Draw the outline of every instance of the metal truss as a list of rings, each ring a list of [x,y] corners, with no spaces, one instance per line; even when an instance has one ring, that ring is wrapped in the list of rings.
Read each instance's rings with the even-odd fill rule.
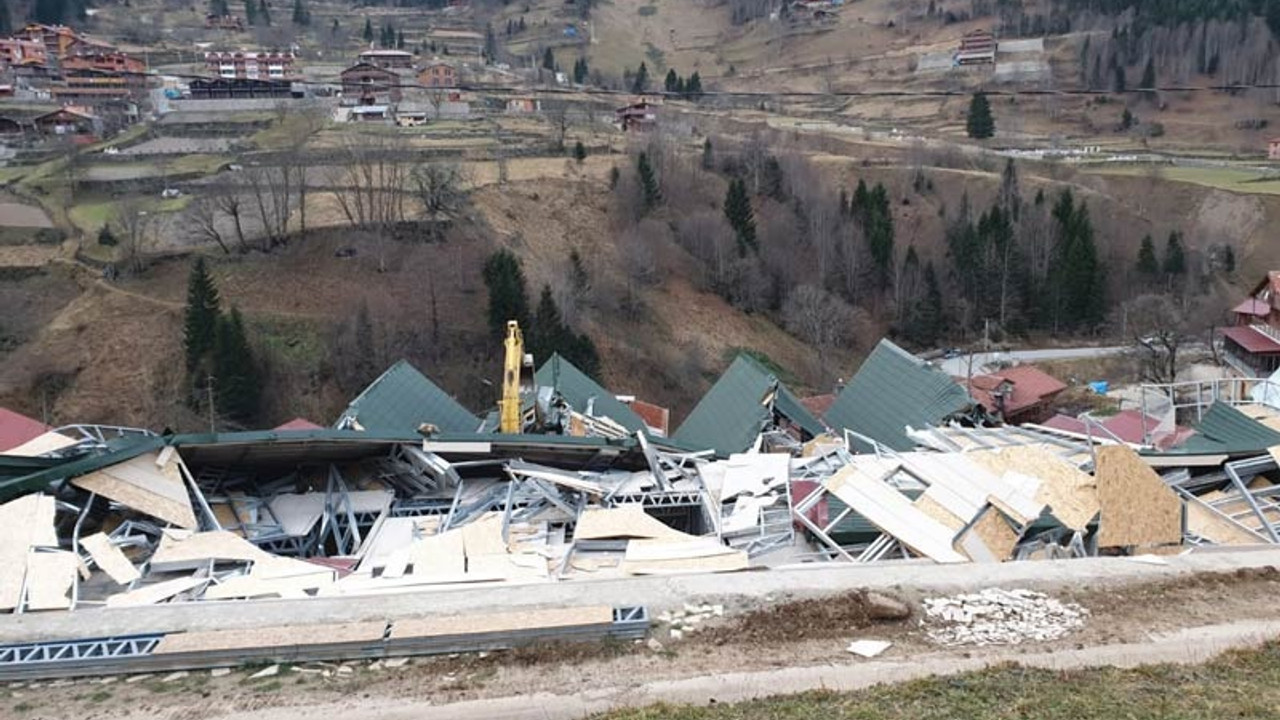
[[[61,663],[90,660],[124,660],[150,655],[164,634],[143,635],[63,641],[52,641],[0,646],[0,677],[7,669],[50,663]]]

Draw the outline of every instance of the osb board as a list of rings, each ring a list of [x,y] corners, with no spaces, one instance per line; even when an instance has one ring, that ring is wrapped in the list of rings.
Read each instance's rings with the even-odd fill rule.
[[[301,599],[309,596],[307,591],[314,590],[332,583],[332,577],[321,575],[267,579],[263,579],[248,575],[229,578],[208,588],[201,597],[205,600],[264,597],[276,597]]]
[[[198,526],[180,469],[181,460],[176,452],[168,454],[161,465],[159,453],[151,452],[75,479],[71,483],[85,490],[96,493],[133,509],[182,528],[193,529]]]
[[[462,527],[464,547],[467,556],[494,555],[508,552],[508,548],[502,537],[501,531],[502,525],[502,517],[496,513],[490,513]]]
[[[21,497],[0,506],[0,611],[15,609],[21,597],[23,581],[26,574],[28,550],[33,547],[57,547],[58,543],[54,523],[56,511],[54,497],[38,493]]]
[[[393,622],[390,635],[392,639],[508,632],[530,629],[541,629],[612,624],[613,612],[609,606],[587,606],[562,608],[532,609],[500,613],[399,620]]]
[[[928,490],[917,498],[913,504],[918,510],[957,533],[964,528],[966,522],[945,508],[931,497]]]
[[[80,544],[90,555],[99,568],[118,584],[127,584],[139,578],[140,573],[119,548],[111,543],[107,535],[103,533],[98,533],[81,539]]]
[[[133,607],[154,604],[207,583],[208,579],[182,577],[141,587],[134,590],[109,596],[106,600],[107,608],[124,607]]]
[[[731,554],[739,551],[723,544],[715,538],[694,538],[687,540],[678,541],[658,540],[632,540],[628,542],[625,553],[625,559],[629,561],[658,561],[705,558]]]
[[[1073,465],[1057,456],[1043,445],[1028,445],[970,452],[968,457],[997,474],[1013,472],[1039,478],[1041,482],[1036,500],[1049,506],[1053,515],[1068,528],[1083,531],[1099,512],[1099,505],[1094,479]]]
[[[163,654],[235,650],[242,649],[301,646],[335,643],[381,643],[385,633],[386,621],[378,621],[338,625],[290,626],[246,629],[175,633],[165,634],[152,654]]]
[[[975,562],[1000,562],[1010,559],[1020,537],[1000,511],[994,507],[989,507],[980,516],[956,541],[956,548],[964,552]]]
[[[69,594],[72,587],[79,564],[78,557],[74,553],[58,551],[59,552],[31,552],[27,554],[26,572],[27,610],[60,610],[70,608],[71,604]]]
[[[694,537],[678,531],[646,513],[641,505],[627,505],[615,508],[589,508],[582,513],[574,531],[574,538],[584,540],[611,539],[666,539],[677,540],[690,539]]]
[[[447,532],[428,536],[415,540],[411,546],[409,555],[410,573],[415,576],[429,576],[433,575],[456,576],[464,574],[466,569],[466,559],[463,533],[459,528]]]
[[[681,558],[666,560],[624,560],[619,567],[622,572],[629,575],[651,575],[676,574],[734,572],[746,569],[749,565],[749,560],[746,552],[736,550],[731,553],[707,557],[693,558]]]
[[[1221,515],[1198,501],[1191,500],[1186,503],[1187,525],[1188,532],[1220,545],[1243,545],[1269,543],[1268,539]]]
[[[548,576],[547,559],[540,555],[529,553],[504,554],[474,555],[467,555],[467,574],[488,578],[499,577],[506,581],[524,581],[545,580]]]
[[[206,564],[209,560],[232,561],[257,561],[271,558],[269,554],[236,534],[226,531],[214,531],[191,533],[180,531],[166,531],[162,536],[157,549],[150,559],[152,567],[158,569],[179,569],[185,567],[196,567]]]
[[[1097,447],[1095,474],[1100,511],[1099,528],[1097,542],[1099,547],[1140,547],[1182,543],[1182,503],[1160,478],[1132,449],[1122,445]]]

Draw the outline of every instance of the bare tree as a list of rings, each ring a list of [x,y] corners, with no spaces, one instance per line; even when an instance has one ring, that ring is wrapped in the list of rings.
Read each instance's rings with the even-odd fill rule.
[[[409,172],[423,209],[424,215],[431,220],[456,213],[463,205],[467,197],[466,186],[468,178],[464,170],[456,163],[424,163],[415,167]]]
[[[146,268],[146,254],[150,248],[152,227],[154,218],[143,208],[142,198],[135,196],[127,196],[117,204],[114,225],[119,229],[121,245],[128,268],[135,274],[140,273]]]
[[[557,102],[543,112],[552,127],[552,145],[551,152],[556,153],[563,153],[565,149],[565,140],[569,123],[569,110],[567,104],[563,102]]]
[[[1186,313],[1167,295],[1146,294],[1138,297],[1122,306],[1116,319],[1133,339],[1135,356],[1139,359],[1143,379],[1155,383],[1171,383],[1176,380],[1180,347],[1188,331]]]
[[[191,232],[197,241],[211,241],[217,243],[226,255],[231,253],[217,225],[218,215],[218,204],[213,198],[205,193],[194,198],[189,208],[187,216],[191,223]]]
[[[402,189],[409,185],[409,165],[406,161],[402,140],[397,136],[364,136],[346,141],[341,164],[329,179],[335,188],[332,192],[340,208],[353,227],[371,227],[396,223],[404,220],[405,194]]]
[[[231,217],[236,231],[240,252],[248,252],[248,246],[243,227],[242,210],[242,201],[239,195],[233,190],[215,196],[213,201],[217,209]]]
[[[817,286],[807,284],[796,287],[788,296],[782,308],[783,320],[788,330],[817,349],[819,362],[825,373],[826,365],[826,353],[832,349],[846,346],[851,339],[856,317],[854,308],[841,299]]]

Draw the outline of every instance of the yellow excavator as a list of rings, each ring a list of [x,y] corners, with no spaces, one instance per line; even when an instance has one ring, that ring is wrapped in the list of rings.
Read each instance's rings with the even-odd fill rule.
[[[517,321],[511,319],[507,324],[507,331],[504,345],[505,349],[502,394],[499,404],[500,422],[499,429],[502,434],[520,434],[523,429],[522,396],[522,386],[532,385],[532,357],[525,354],[522,335]]]

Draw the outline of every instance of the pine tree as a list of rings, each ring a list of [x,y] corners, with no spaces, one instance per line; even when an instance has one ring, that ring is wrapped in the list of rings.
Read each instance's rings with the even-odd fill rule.
[[[1229,274],[1234,272],[1236,263],[1234,248],[1230,245],[1225,245],[1223,249],[1222,263],[1224,271]]]
[[[271,26],[271,19],[269,7],[266,0],[260,0],[258,10],[259,21],[264,26]]]
[[[749,250],[754,251],[758,250],[758,246],[754,216],[749,197],[747,193],[745,181],[739,178],[733,178],[729,184],[724,205],[724,212],[730,227],[734,230],[740,256],[744,258]]]
[[[189,275],[187,301],[184,316],[184,346],[188,371],[195,371],[213,348],[217,324],[220,313],[220,302],[218,290],[207,270],[204,259],[198,256]]]
[[[877,287],[883,291],[890,283],[893,258],[894,228],[890,205],[886,188],[882,184],[878,183],[870,193],[868,203],[863,209],[863,229],[873,263],[875,272]]]
[[[640,184],[643,195],[644,208],[646,212],[655,208],[662,200],[661,190],[646,152],[641,152],[638,159],[637,168]]]
[[[230,15],[230,10],[228,4],[228,0],[211,0],[209,6],[209,13],[220,18]],[[0,6],[7,7],[7,3],[0,3]],[[3,32],[9,32],[7,29]]]
[[[109,225],[104,224],[99,232],[97,240],[99,245],[111,247],[115,246],[119,243],[111,231]]]
[[[523,326],[528,326],[528,299],[523,271],[519,260],[511,251],[503,249],[491,254],[484,265],[482,276],[488,291],[488,318],[491,332],[497,339],[505,336],[506,323],[510,320],[515,320]]]
[[[647,92],[649,83],[648,72],[646,64],[642,61],[633,80],[632,92],[637,94]]]
[[[1126,90],[1126,79],[1124,69],[1121,65],[1115,62],[1113,57],[1113,74],[1112,91],[1118,93],[1124,93]]]
[[[310,24],[310,19],[309,12],[306,8],[302,0],[294,0],[292,19],[293,24],[299,26],[306,26]]]
[[[933,263],[928,261],[923,274],[925,290],[923,298],[918,302],[908,334],[919,345],[930,346],[936,343],[945,325],[943,314],[944,308],[941,290]]]
[[[403,30],[399,30],[396,35],[396,49],[401,50],[405,49],[405,39],[404,35]]]
[[[367,43],[372,43],[374,36],[373,26],[369,17],[366,17],[366,21],[362,35],[363,40]]]
[[[679,77],[674,69],[669,69],[664,81],[664,90],[668,93],[673,93],[677,91],[679,81]]]
[[[259,24],[259,20],[257,10],[257,5],[251,0],[244,0],[244,6],[246,23],[250,26],[256,26]]]
[[[554,71],[555,67],[555,60],[553,52],[551,48],[547,47],[544,52],[542,63],[542,67],[545,69]]]
[[[1064,190],[1053,208],[1052,215],[1057,225],[1059,239],[1051,273],[1055,284],[1052,289],[1057,319],[1071,328],[1093,329],[1101,322],[1106,306],[1104,270],[1098,259],[1093,230],[1086,204],[1076,205],[1071,190]]]
[[[688,97],[695,100],[700,97],[703,91],[699,73],[696,70],[688,79],[686,83],[685,90]]]
[[[493,62],[497,55],[497,40],[493,29],[491,23],[486,23],[485,30],[485,45],[483,55],[487,62]],[[510,20],[508,20],[508,37],[510,34]]]
[[[995,124],[989,101],[984,93],[978,92],[973,95],[967,117],[966,129],[969,137],[975,139],[984,139],[991,138],[995,132]]]
[[[1121,120],[1121,126],[1122,130],[1126,131],[1132,128],[1135,123],[1135,118],[1129,109],[1125,108],[1122,113]]]
[[[577,140],[573,149],[573,157],[579,164],[583,163],[587,155],[587,152],[585,147],[581,140]]]
[[[260,403],[262,387],[261,380],[245,330],[240,312],[234,307],[228,315],[220,317],[215,335],[214,351],[215,405],[222,415],[241,422],[249,422],[256,416]]]
[[[1160,266],[1157,259],[1152,236],[1148,234],[1142,239],[1138,253],[1135,269],[1140,276],[1147,282],[1154,280],[1160,272]]]
[[[0,1],[0,36],[9,36],[12,32],[12,20],[9,8],[7,2]],[[226,0],[221,1],[225,3]]]
[[[1178,231],[1172,231],[1169,236],[1167,241],[1163,263],[1163,272],[1170,277],[1184,275],[1186,271],[1185,251],[1182,242],[1182,236]]]
[[[701,166],[703,170],[710,171],[714,168],[714,162],[713,147],[710,138],[705,138],[702,150]]]
[[[575,84],[585,84],[588,78],[589,72],[587,59],[585,57],[578,59],[575,63],[573,75]]]

